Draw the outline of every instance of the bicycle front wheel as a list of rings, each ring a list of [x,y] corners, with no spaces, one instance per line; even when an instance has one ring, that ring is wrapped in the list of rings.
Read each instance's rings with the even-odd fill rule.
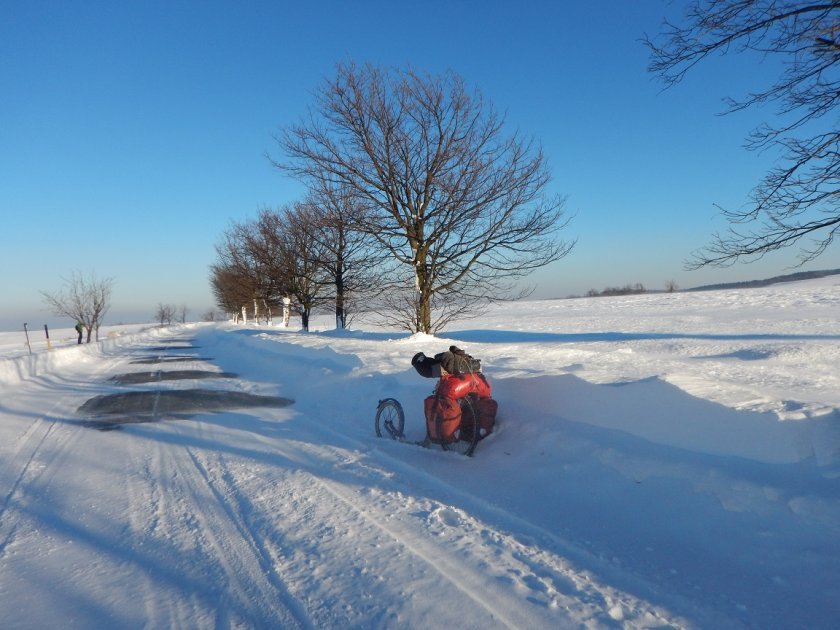
[[[377,437],[389,437],[396,440],[404,438],[404,413],[401,405],[395,398],[388,398],[383,400],[379,401],[375,418],[375,429]]]

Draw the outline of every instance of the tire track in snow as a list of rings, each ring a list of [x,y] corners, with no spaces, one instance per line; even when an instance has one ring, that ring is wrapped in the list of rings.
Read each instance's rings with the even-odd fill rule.
[[[169,563],[179,557],[177,542],[172,539],[171,533],[178,530],[178,517],[183,513],[178,500],[178,493],[167,485],[167,467],[165,463],[169,459],[163,445],[155,440],[142,441],[131,449],[131,461],[127,483],[129,527],[124,536],[123,546],[133,550],[134,571],[141,574],[142,599],[146,626],[152,628],[193,628],[196,621],[195,610],[201,604],[193,593],[184,597],[186,578],[178,574],[177,566]],[[162,584],[168,580],[178,588],[161,588]]]
[[[482,523],[463,511],[428,499],[418,501],[411,497],[398,497],[406,508],[395,512],[393,495],[380,504],[339,484],[321,479],[320,483],[332,494],[413,554],[425,561],[455,588],[504,626],[510,628],[574,625],[610,625],[620,620],[644,626],[651,624],[681,627],[681,622],[672,618],[664,611],[624,593],[597,583],[591,575],[573,568],[568,561],[543,549],[536,549]],[[485,559],[488,553],[492,555],[492,564]],[[380,498],[382,493],[374,492],[372,498]]]
[[[217,481],[210,471],[223,463],[208,464],[192,444],[205,440],[203,434],[206,424],[197,419],[186,426],[178,423],[154,424],[159,419],[155,400],[150,424],[144,429],[162,427],[162,432],[148,432],[148,441],[132,435],[133,470],[143,471],[139,476],[129,475],[130,527],[125,545],[137,548],[138,564],[145,568],[143,581],[145,618],[149,627],[190,628],[198,626],[229,627],[308,627],[305,612],[297,605],[271,570],[272,564],[259,542],[251,535],[231,497],[236,500],[235,489]],[[167,389],[177,387],[179,383],[167,383]],[[169,580],[175,588],[165,586]]]
[[[579,568],[559,550],[567,550],[580,562],[583,551],[569,548],[568,544],[549,533],[462,491],[457,485],[389,456],[394,469],[386,470],[356,450],[299,443],[297,449],[322,460],[318,468],[325,468],[326,452],[332,452],[333,468],[343,471],[326,480],[322,475],[313,476],[313,484],[319,485],[407,552],[418,557],[498,622],[507,627],[555,627],[559,625],[606,626],[621,624],[631,627],[664,626],[678,628],[691,624],[660,606],[600,580],[589,570]],[[515,524],[510,531],[525,532],[532,539],[523,541],[499,528],[506,523]],[[456,502],[469,508],[469,512],[435,500],[433,496],[451,496]],[[587,557],[583,562],[584,568],[603,564]],[[423,491],[428,483],[442,491]],[[332,433],[331,429],[319,424],[317,429]],[[396,471],[402,481],[394,481]]]
[[[383,508],[348,489],[343,483],[306,470],[306,465],[296,470],[287,465],[272,482],[273,491],[263,499],[284,515],[283,523],[269,523],[270,529],[262,534],[270,549],[286,548],[285,552],[276,552],[276,562],[282,565],[300,599],[307,605],[315,625],[319,627],[399,626],[401,613],[421,609],[434,625],[441,627],[519,628],[528,627],[551,627],[570,619],[559,610],[546,607],[536,612],[519,597],[511,596],[507,585],[496,584],[484,569],[464,560],[464,555],[446,540],[430,540],[425,523],[416,523],[416,502],[397,513],[396,522],[386,524],[394,515],[395,501],[389,500]],[[283,442],[277,455],[294,463],[311,448],[299,442]],[[414,525],[401,522],[400,515],[414,511]],[[323,457],[325,446],[310,453],[316,457]],[[327,468],[332,462],[320,461],[316,470]],[[260,525],[251,523],[248,528],[255,531]]]
[[[220,568],[216,578],[219,582],[216,627],[236,626],[243,623],[252,627],[310,628],[311,624],[305,609],[288,590],[274,569],[274,564],[263,543],[253,533],[237,502],[239,490],[219,479],[218,475],[211,473],[213,466],[200,456],[197,449],[187,445],[183,447],[191,465],[185,465],[187,458],[176,456],[172,458],[183,500],[189,503],[195,518],[195,528]],[[224,467],[221,458],[217,457],[215,467]]]
[[[305,491],[292,492],[283,502],[284,507],[291,506],[290,512],[306,514],[305,518],[293,518],[292,528],[312,528],[314,523],[320,524],[311,536],[321,539],[341,536],[340,529],[350,529],[359,540],[335,546],[337,552],[346,554],[348,548],[362,545],[372,548],[389,547],[391,557],[411,557],[408,563],[424,567],[413,571],[417,582],[429,582],[428,573],[437,576],[430,582],[449,585],[441,589],[443,602],[453,602],[452,592],[461,593],[453,599],[461,607],[467,605],[472,618],[484,620],[475,627],[553,627],[558,623],[578,623],[613,624],[625,615],[658,623],[669,617],[667,612],[625,593],[597,583],[588,573],[572,569],[571,563],[553,553],[539,549],[539,560],[526,550],[511,551],[517,541],[471,519],[472,548],[483,545],[482,537],[494,537],[504,556],[496,559],[495,574],[490,578],[481,557],[472,557],[470,547],[461,547],[444,537],[435,540],[427,536],[428,522],[417,522],[416,509],[450,514],[455,511],[433,500],[415,501],[411,496],[387,501],[381,508],[358,493],[346,491],[347,486],[392,486],[387,471],[360,461],[360,450],[364,445],[322,424],[310,426],[315,432],[328,434],[332,439],[287,442],[276,445],[278,455],[291,461],[312,462],[314,473],[301,470],[297,475],[305,475],[306,482],[285,478],[275,483],[276,488],[305,487]],[[344,626],[373,623],[368,619],[343,618],[340,611],[312,612],[318,626]],[[446,488],[445,494],[460,494],[458,488],[400,461],[398,466],[411,476],[419,476]],[[443,621],[447,614],[441,608],[433,613],[436,625],[465,624],[459,617]],[[319,471],[330,468],[345,469],[335,478],[326,479]],[[323,549],[316,545],[305,551],[310,556],[327,558]],[[518,582],[520,595],[511,595],[510,581]],[[380,480],[360,479],[359,474],[375,474]],[[325,445],[336,441],[347,444],[350,449]],[[360,556],[354,563],[364,567],[366,558]],[[392,575],[401,576],[401,568],[394,566]],[[310,562],[306,568],[316,572],[318,567]],[[353,586],[340,586],[336,590],[349,591]],[[399,597],[392,594],[384,600],[390,602]],[[394,508],[399,502],[405,506],[395,513]],[[318,586],[309,586],[308,591],[317,593]],[[297,544],[298,555],[305,545]],[[395,578],[402,586],[402,577]]]
[[[404,532],[386,524],[388,514],[371,510],[371,505],[367,503],[363,509],[358,498],[340,488],[338,484],[321,479],[315,480],[337,499],[404,548],[408,552],[418,557],[437,573],[466,598],[472,601],[476,608],[485,610],[491,619],[500,622],[503,626],[513,629],[526,627],[528,620],[519,619],[515,609],[503,602],[499,605],[499,592],[488,595],[493,590],[487,580],[473,572],[455,556],[450,555],[447,550],[435,545],[426,544],[417,534],[416,530],[412,532]]]
[[[0,470],[0,481],[10,477],[14,478],[0,503],[0,558],[4,554],[7,547],[14,539],[18,521],[7,514],[15,496],[19,495],[23,492],[49,469],[55,469],[57,463],[54,458],[41,464],[42,468],[37,471],[35,463],[44,445],[57,436],[60,440],[58,452],[63,453],[80,435],[82,428],[63,424],[63,431],[57,431],[56,426],[63,420],[55,414],[60,409],[67,407],[67,402],[77,397],[72,395],[61,395],[50,407],[48,412],[34,420],[25,431],[16,441],[9,457]],[[92,377],[96,378],[107,372],[112,366],[106,364],[98,366]]]
[[[134,476],[129,487],[131,524],[124,545],[135,549],[135,569],[143,572],[143,603],[147,627],[185,628],[204,627],[301,627],[277,608],[282,596],[258,585],[261,573],[255,569],[248,543],[238,539],[243,535],[234,522],[234,512],[225,505],[224,494],[211,486],[197,455],[180,440],[174,442],[152,438],[141,443],[147,452],[141,463],[133,465],[132,470],[142,469],[142,474]]]
[[[29,473],[38,452],[55,427],[55,420],[49,421],[47,415],[36,420],[18,442],[15,447],[12,456],[0,472],[0,479],[5,479],[10,471],[15,478],[0,505],[0,559],[5,554],[5,550],[14,540],[18,522],[14,517],[10,518],[8,513],[14,496],[18,493]]]

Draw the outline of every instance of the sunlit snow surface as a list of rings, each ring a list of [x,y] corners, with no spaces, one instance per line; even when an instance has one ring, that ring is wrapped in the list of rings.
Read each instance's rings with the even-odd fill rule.
[[[0,335],[0,439],[0,624],[4,628],[80,627],[555,628],[685,627],[834,628],[840,612],[840,276],[761,289],[514,303],[495,307],[484,317],[457,324],[437,337],[382,330],[360,319],[342,335],[324,327],[307,335],[273,326],[191,325],[163,329],[139,326],[105,327],[99,344],[76,346],[73,330],[51,331],[53,349],[48,352],[42,330],[30,330],[30,355],[22,330]],[[423,438],[422,402],[434,382],[419,377],[408,364],[415,351],[434,354],[454,343],[481,358],[499,404],[498,430],[469,458],[411,444]],[[386,397],[399,398],[406,412],[406,444],[375,438],[372,421],[378,401]],[[132,401],[130,413],[96,411],[95,401]]]

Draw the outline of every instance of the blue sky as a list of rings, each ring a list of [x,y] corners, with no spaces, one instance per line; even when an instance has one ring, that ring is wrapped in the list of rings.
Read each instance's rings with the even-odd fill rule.
[[[186,304],[195,318],[214,306],[207,276],[219,238],[231,222],[253,218],[261,207],[278,207],[302,196],[299,185],[272,168],[265,154],[282,157],[272,135],[304,114],[316,86],[344,60],[440,72],[451,67],[507,114],[508,126],[540,140],[554,175],[551,190],[568,196],[567,209],[575,218],[565,234],[579,243],[570,256],[532,276],[536,297],[558,297],[632,282],[659,289],[671,279],[683,287],[787,273],[796,259],[793,251],[773,255],[754,265],[686,272],[681,266],[691,252],[707,243],[712,232],[725,227],[714,204],[739,208],[774,156],[743,150],[744,137],[771,111],[756,111],[721,117],[724,95],[740,96],[776,71],[771,61],[730,57],[701,66],[676,88],[667,91],[646,69],[649,54],[639,40],[644,33],[657,33],[663,17],[677,15],[683,2],[607,0],[603,2],[399,1],[247,2],[82,2],[6,0],[0,14],[0,261],[2,267],[0,329],[63,323],[46,312],[40,291],[57,291],[74,270],[115,278],[110,323],[150,321],[158,303]],[[807,269],[840,267],[836,246]]]

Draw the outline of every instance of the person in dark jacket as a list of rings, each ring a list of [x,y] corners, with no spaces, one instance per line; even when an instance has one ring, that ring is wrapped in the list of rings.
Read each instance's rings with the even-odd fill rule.
[[[75,326],[75,330],[77,331],[78,335],[78,339],[77,344],[82,344],[82,339],[83,335],[84,325],[81,321],[77,321],[77,323]]]
[[[411,364],[422,377],[439,379],[432,395],[427,397],[424,402],[424,410],[427,426],[427,438],[433,442],[448,443],[458,439],[460,435],[474,435],[461,425],[462,412],[459,401],[463,398],[470,396],[472,400],[473,420],[477,420],[480,439],[493,432],[498,404],[491,397],[492,390],[489,382],[481,371],[481,362],[454,345],[447,351],[428,357],[420,351],[412,357]],[[467,432],[463,434],[457,433],[458,427]]]
[[[436,354],[432,359],[419,351],[412,359],[412,365],[419,374],[426,378],[437,378],[447,374],[460,374],[477,373],[481,371],[480,360],[475,359],[453,344],[448,351]]]
[[[436,358],[427,357],[423,352],[417,352],[412,359],[411,364],[420,375],[425,378],[437,378],[441,376],[441,366],[440,361]]]

